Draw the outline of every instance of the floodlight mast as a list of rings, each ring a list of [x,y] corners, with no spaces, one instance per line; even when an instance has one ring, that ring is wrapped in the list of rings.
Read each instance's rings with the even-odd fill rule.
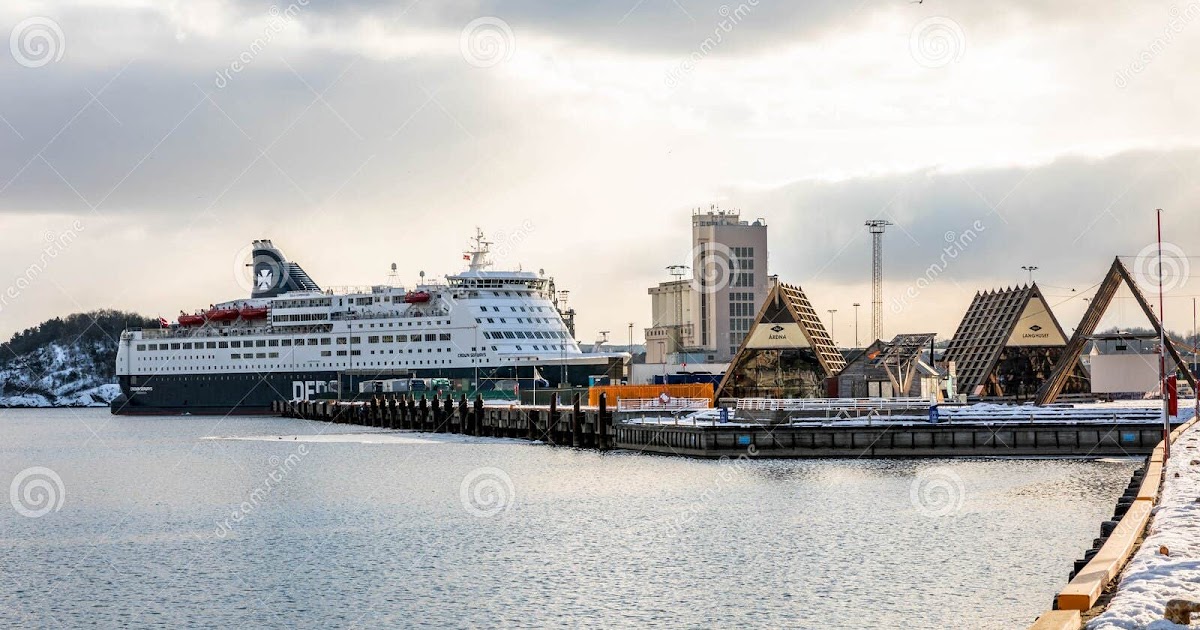
[[[864,222],[872,236],[872,333],[875,339],[879,339],[883,336],[881,332],[882,324],[882,287],[883,279],[882,256],[882,239],[886,226],[894,224],[889,221],[878,218]]]

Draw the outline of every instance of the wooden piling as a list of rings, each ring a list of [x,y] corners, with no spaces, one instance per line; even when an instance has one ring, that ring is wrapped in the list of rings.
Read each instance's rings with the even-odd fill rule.
[[[570,426],[571,426],[572,446],[578,448],[582,445],[581,424],[582,420],[580,395],[578,392],[574,394]]]
[[[611,446],[608,437],[608,428],[611,424],[611,414],[607,409],[607,392],[602,392],[599,397],[598,413],[597,417],[598,433],[598,439],[597,448],[602,451],[610,450]]]

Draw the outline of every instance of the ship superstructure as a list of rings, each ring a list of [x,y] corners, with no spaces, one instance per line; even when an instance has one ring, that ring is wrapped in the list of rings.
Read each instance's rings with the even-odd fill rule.
[[[273,400],[302,399],[329,392],[352,393],[365,380],[401,378],[450,378],[456,391],[488,391],[502,383],[542,387],[585,386],[592,375],[620,378],[628,354],[583,353],[571,334],[558,307],[553,279],[532,272],[491,270],[488,241],[477,231],[465,271],[410,288],[389,284],[347,289],[321,289],[298,264],[287,260],[269,240],[254,241],[251,268],[254,287],[248,299],[221,302],[194,313],[181,313],[177,321],[159,329],[130,330],[122,333],[115,369],[124,394],[113,403],[113,413],[237,413],[266,411]]]

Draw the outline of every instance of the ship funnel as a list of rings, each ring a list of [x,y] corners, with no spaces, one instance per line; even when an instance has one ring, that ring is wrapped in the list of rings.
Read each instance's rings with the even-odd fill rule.
[[[253,250],[251,263],[254,287],[251,294],[251,298],[260,298],[273,297],[291,291],[320,291],[320,288],[297,263],[287,261],[282,252],[267,239],[253,241]]]

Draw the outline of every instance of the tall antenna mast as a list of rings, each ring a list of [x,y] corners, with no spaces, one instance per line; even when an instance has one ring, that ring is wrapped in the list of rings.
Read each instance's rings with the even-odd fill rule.
[[[882,315],[882,277],[883,273],[882,262],[882,239],[886,226],[893,224],[889,221],[880,219],[874,219],[864,222],[872,236],[872,318],[873,335],[875,339],[881,339]]]

